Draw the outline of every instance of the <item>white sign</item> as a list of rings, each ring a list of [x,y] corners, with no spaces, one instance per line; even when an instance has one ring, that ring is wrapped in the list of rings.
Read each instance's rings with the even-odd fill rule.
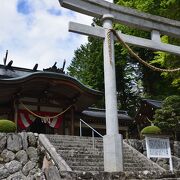
[[[157,157],[168,158],[170,157],[169,150],[169,139],[152,138],[151,138],[147,138],[147,143],[149,151],[149,155],[152,157]]]
[[[153,158],[169,158],[170,169],[171,171],[173,170],[172,163],[171,152],[169,138],[165,138],[153,137],[146,136],[145,138],[146,142],[147,156],[150,160],[151,156]]]

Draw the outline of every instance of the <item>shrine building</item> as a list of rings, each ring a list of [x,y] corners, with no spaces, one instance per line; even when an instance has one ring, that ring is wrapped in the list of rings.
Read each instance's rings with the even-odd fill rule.
[[[0,119],[9,119],[15,122],[17,125],[18,132],[24,131],[28,131],[47,134],[75,135],[79,135],[80,123],[80,118],[104,135],[106,131],[105,120],[105,109],[90,108],[103,97],[103,93],[99,91],[91,89],[81,83],[76,79],[64,73],[64,68],[57,69],[56,63],[51,67],[41,71],[37,70],[37,65],[35,65],[33,69],[29,69],[17,67],[13,67],[9,62],[8,65],[0,65]],[[123,134],[124,138],[128,136],[129,126],[132,122],[132,118],[128,115],[126,111],[118,111],[119,131]],[[91,136],[91,132],[86,125],[82,123],[82,131],[83,135]]]

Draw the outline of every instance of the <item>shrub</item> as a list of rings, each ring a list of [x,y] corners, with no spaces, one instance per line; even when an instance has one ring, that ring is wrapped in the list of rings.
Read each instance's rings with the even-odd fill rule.
[[[8,133],[13,132],[17,131],[16,130],[16,126],[15,123],[10,120],[6,120],[2,119],[1,121],[0,119],[0,132]]]
[[[161,134],[161,129],[159,127],[155,126],[148,126],[144,128],[141,130],[141,135],[148,134],[156,134],[154,135],[158,134]]]
[[[173,134],[175,139],[177,140],[177,132],[179,131],[180,127],[180,96],[176,95],[175,95],[167,97],[163,102],[162,107],[163,108],[156,110],[154,117],[155,121],[153,122],[160,127],[166,134]]]

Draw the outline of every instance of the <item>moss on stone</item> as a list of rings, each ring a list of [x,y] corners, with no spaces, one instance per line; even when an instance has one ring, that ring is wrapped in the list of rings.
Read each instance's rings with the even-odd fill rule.
[[[2,119],[0,121],[0,132],[8,133],[13,132],[17,131],[16,130],[16,126],[15,123],[10,120],[6,120]]]

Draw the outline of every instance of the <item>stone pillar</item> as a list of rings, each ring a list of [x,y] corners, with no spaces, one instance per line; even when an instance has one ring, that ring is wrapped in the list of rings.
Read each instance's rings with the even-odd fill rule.
[[[115,68],[114,47],[114,40],[112,32],[111,35],[110,42],[108,39],[107,34],[105,35],[104,44],[104,71],[105,91],[105,95],[106,117],[106,134],[103,138],[104,154],[104,170],[110,172],[124,171],[123,170],[123,166],[122,145],[122,135],[119,134],[118,122],[117,111],[117,100],[116,83]],[[103,26],[106,30],[107,33],[108,29],[112,29],[112,22],[113,16],[109,14],[107,14],[103,16]]]

